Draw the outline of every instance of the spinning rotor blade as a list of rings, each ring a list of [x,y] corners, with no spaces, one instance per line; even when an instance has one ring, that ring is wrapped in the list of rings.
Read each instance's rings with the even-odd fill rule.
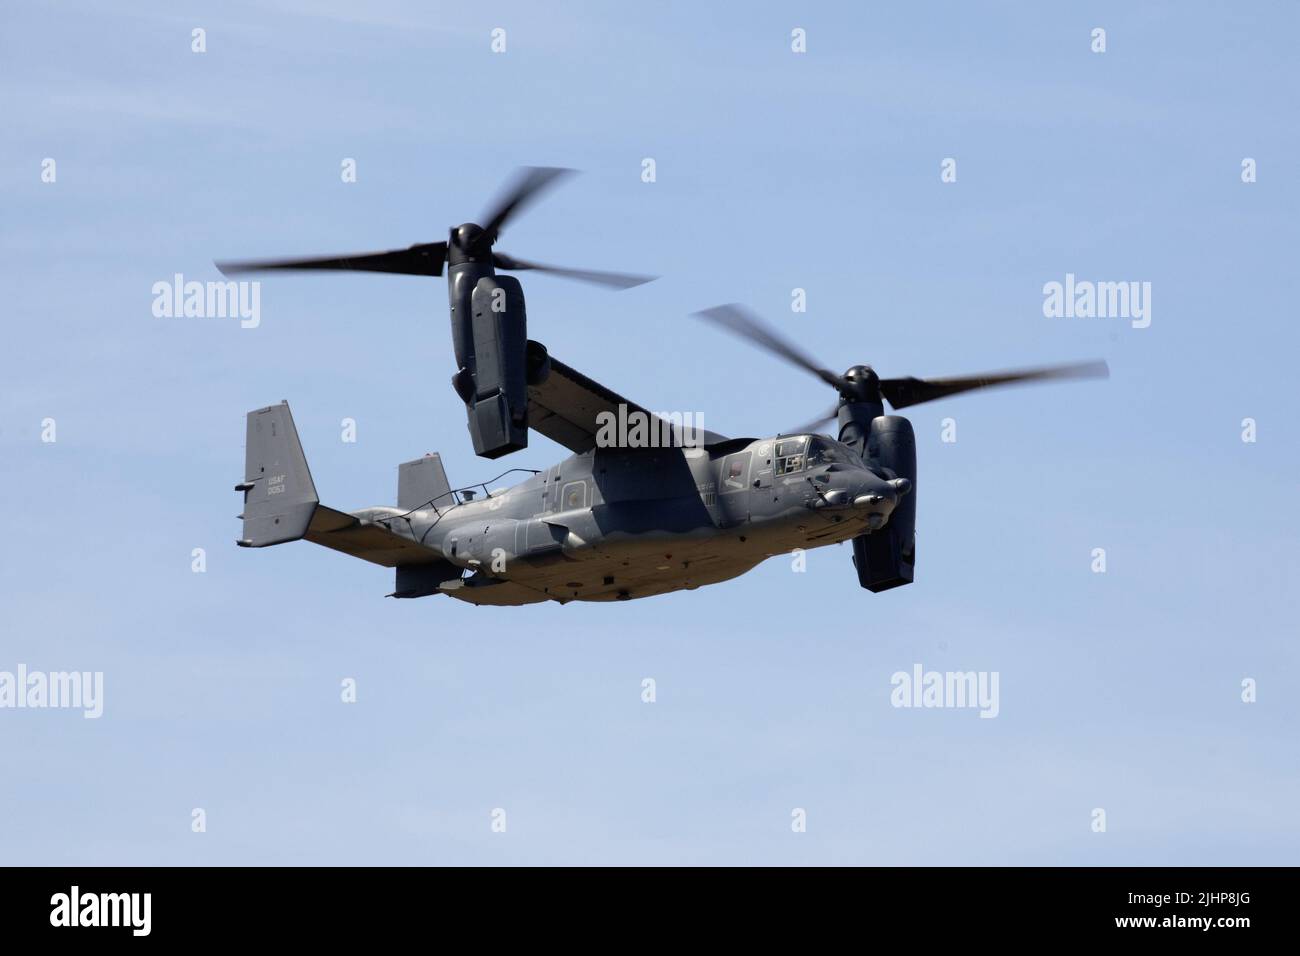
[[[875,393],[895,410],[961,393],[991,387],[1036,381],[1071,380],[1110,377],[1106,362],[1098,360],[1064,365],[983,373],[977,375],[930,379],[920,379],[913,377],[878,379],[868,366],[856,366],[843,377],[819,366],[806,353],[770,328],[746,309],[736,304],[728,304],[695,313],[816,376],[839,391],[844,402],[864,402]],[[837,409],[833,409],[823,416],[789,433],[810,432],[837,415]]]
[[[818,366],[809,356],[773,330],[739,304],[727,304],[698,312],[694,314],[726,329],[736,336],[750,340],[759,346],[814,375],[838,390],[844,384],[841,376]]]
[[[218,261],[215,266],[225,275],[266,270],[305,271],[327,270],[371,272],[428,276],[441,276],[447,255],[447,242],[415,244],[409,248],[375,253],[324,257],[243,261]]]
[[[496,240],[502,228],[511,217],[561,177],[573,173],[572,169],[551,167],[525,167],[511,189],[502,196],[482,224],[484,241],[490,243]]]
[[[818,432],[822,425],[837,419],[838,415],[838,405],[831,408],[821,416],[811,421],[807,422],[796,428],[784,431],[782,434],[793,435]]]
[[[881,393],[895,410],[960,393],[984,388],[1033,381],[1109,378],[1109,370],[1106,362],[1097,361],[1039,368],[985,373],[979,375],[921,380],[913,377],[880,380]]]
[[[570,169],[551,167],[525,167],[489,213],[482,227],[469,222],[454,232],[454,241],[478,261],[490,254],[496,267],[509,270],[534,270],[623,290],[653,280],[652,276],[574,269],[523,260],[490,251],[501,229],[520,211],[561,178],[574,172]],[[221,261],[216,263],[218,270],[227,275],[266,270],[295,271],[355,271],[428,276],[442,276],[448,257],[448,242],[415,244],[406,249],[350,255],[242,261]]]
[[[520,259],[500,253],[493,253],[494,265],[498,268],[515,271],[532,270],[588,282],[613,288],[625,289],[652,281],[657,277],[590,270],[579,270],[538,263]]]

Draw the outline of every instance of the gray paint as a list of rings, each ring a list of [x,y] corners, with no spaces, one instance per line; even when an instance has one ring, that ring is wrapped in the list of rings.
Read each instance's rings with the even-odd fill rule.
[[[722,440],[706,448],[594,448],[574,455],[513,487],[468,501],[454,494],[416,508],[376,506],[347,514],[319,505],[287,404],[251,412],[248,473],[268,460],[302,465],[285,469],[284,491],[268,494],[265,481],[246,482],[244,546],[260,547],[288,540],[278,529],[291,519],[301,525],[304,508],[312,512],[300,537],[374,563],[398,568],[397,597],[439,593],[476,604],[517,605],[552,600],[561,602],[633,599],[698,587],[736,577],[772,555],[836,544],[883,524],[900,499],[897,486],[868,468],[845,446],[821,439],[844,452],[837,461],[801,466],[782,475],[775,451],[784,438]],[[431,468],[428,458],[401,465],[403,477],[420,467]],[[404,482],[400,499],[404,504],[418,497]],[[743,477],[734,474],[731,464],[744,461]],[[272,437],[265,422],[278,422]]]

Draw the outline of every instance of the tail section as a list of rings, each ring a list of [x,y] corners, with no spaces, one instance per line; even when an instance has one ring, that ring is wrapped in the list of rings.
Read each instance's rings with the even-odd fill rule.
[[[439,455],[435,453],[399,465],[398,488],[398,507],[405,511],[427,508],[433,505],[440,508],[453,503],[449,495],[450,487]]]
[[[243,535],[237,543],[244,547],[262,547],[300,539],[306,534],[319,501],[287,401],[251,412],[247,415],[245,478],[235,489],[244,492]]]
[[[439,456],[431,455],[399,466],[399,507],[373,507],[352,514],[321,506],[287,402],[248,413],[245,478],[235,489],[244,492],[243,535],[238,545],[257,548],[303,539],[378,565],[396,569],[396,597],[415,597],[439,593],[444,582],[458,582],[463,571],[414,535],[404,512],[419,510],[436,500],[439,505],[449,500],[449,486]]]

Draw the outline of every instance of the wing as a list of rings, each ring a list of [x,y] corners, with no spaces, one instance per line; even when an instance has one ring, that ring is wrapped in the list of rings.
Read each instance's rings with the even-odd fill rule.
[[[620,405],[625,407],[624,417],[636,412],[646,416],[652,427],[660,429],[657,434],[668,434],[664,429],[671,428],[674,435],[681,435],[684,431],[675,423],[670,423],[614,392],[554,358],[549,358],[550,371],[543,382],[528,387],[528,426],[556,442],[578,453],[586,452],[596,447],[602,413],[611,413],[618,422]],[[706,446],[727,439],[715,433],[703,431],[703,441]]]

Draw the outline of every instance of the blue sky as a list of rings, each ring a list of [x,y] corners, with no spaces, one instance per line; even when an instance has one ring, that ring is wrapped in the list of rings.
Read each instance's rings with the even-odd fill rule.
[[[0,862],[113,864],[360,863],[1294,864],[1298,859],[1296,394],[1297,84],[1294,4],[861,4],[569,5],[558,15],[531,5],[281,3],[137,4],[124,13],[78,3],[9,6],[0,35],[5,346],[0,353],[0,477],[8,510],[0,567],[0,669],[104,671],[104,714],[0,709]],[[1098,356],[1111,363],[1111,381],[976,394],[914,408],[920,470],[917,584],[876,596],[857,588],[847,546],[809,552],[805,574],[778,557],[733,583],[626,605],[478,609],[447,600],[387,601],[392,573],[303,543],[253,553],[235,548],[245,411],[288,398],[324,502],[346,510],[394,500],[397,463],[436,449],[458,484],[564,457],[541,436],[504,464],[474,459],[449,377],[454,370],[442,281],[372,276],[282,276],[262,282],[262,323],[153,318],[151,285],[174,275],[214,280],[213,258],[382,249],[444,238],[446,227],[478,215],[517,165],[583,169],[510,226],[501,248],[526,258],[663,276],[623,294],[525,275],[531,333],[565,361],[647,407],[702,411],[711,430],[767,435],[812,416],[833,398],[821,384],[688,318],[694,309],[744,301],[835,368],[868,361],[886,375],[944,375]],[[1000,674],[1000,714],[892,708],[889,676],[913,666]],[[1152,323],[1044,317],[1042,286],[1071,272],[1084,279],[1152,282]],[[358,703],[340,703],[340,680],[357,680]],[[790,52],[792,28],[807,30],[808,53]],[[192,28],[207,30],[207,53],[190,52]],[[1107,29],[1107,52],[1090,52],[1092,28]],[[793,288],[807,289],[808,312],[790,312]],[[939,182],[945,157],[957,159],[957,183]],[[358,182],[340,182],[342,159],[357,160]],[[340,442],[341,419],[356,419],[358,441]],[[191,809],[207,811],[207,833],[191,833]],[[193,548],[207,549],[207,572],[191,573]],[[492,28],[506,29],[506,53],[489,50]],[[1240,181],[1244,157],[1257,160],[1258,182]],[[807,833],[791,832],[792,809],[807,810]],[[506,809],[507,832],[490,832],[492,809]],[[1106,548],[1107,573],[1091,572],[1093,548]],[[1258,702],[1241,702],[1244,678],[1257,680]],[[956,419],[957,442],[939,440],[943,419]],[[643,158],[656,159],[657,182],[641,182]],[[57,182],[41,182],[43,159],[57,160]]]

